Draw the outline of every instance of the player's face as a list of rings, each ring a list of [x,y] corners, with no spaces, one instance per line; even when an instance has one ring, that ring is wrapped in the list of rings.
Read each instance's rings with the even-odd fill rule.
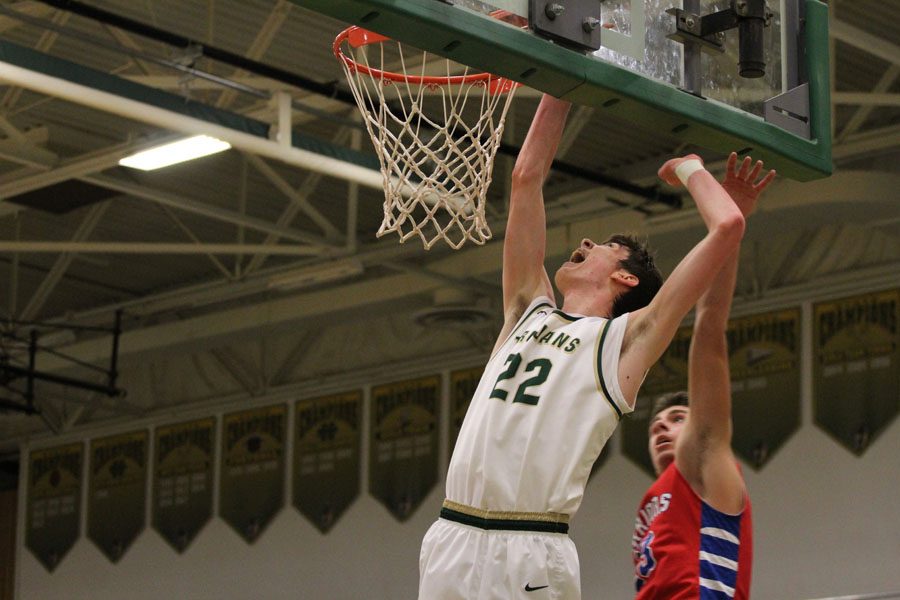
[[[672,406],[662,411],[655,416],[649,426],[649,451],[655,471],[659,474],[674,461],[676,441],[688,417],[689,408],[684,406]]]
[[[597,283],[604,282],[615,272],[620,269],[620,262],[628,258],[630,251],[628,247],[609,240],[599,245],[586,237],[578,247],[574,249],[569,259],[559,269],[556,274],[557,285],[562,289],[568,282],[582,279]]]

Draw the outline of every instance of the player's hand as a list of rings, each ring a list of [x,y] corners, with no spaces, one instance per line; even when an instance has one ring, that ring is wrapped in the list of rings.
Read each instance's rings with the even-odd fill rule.
[[[735,202],[745,217],[751,214],[755,208],[758,199],[762,192],[766,189],[776,176],[776,170],[770,170],[761,180],[757,180],[763,168],[763,161],[757,161],[751,170],[752,160],[750,156],[745,157],[738,170],[737,161],[737,154],[732,152],[727,160],[726,171],[722,182],[722,186]]]
[[[675,170],[682,162],[693,159],[699,160],[702,165],[703,161],[702,158],[695,154],[689,154],[689,155],[682,157],[670,159],[658,170],[658,176],[666,183],[675,187],[681,187],[682,183],[676,175]]]

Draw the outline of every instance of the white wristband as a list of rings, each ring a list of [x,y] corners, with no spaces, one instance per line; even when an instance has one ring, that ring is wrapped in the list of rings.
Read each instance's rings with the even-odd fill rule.
[[[675,169],[675,174],[686,188],[688,180],[692,174],[699,170],[703,170],[705,168],[699,159],[691,159],[681,162]]]

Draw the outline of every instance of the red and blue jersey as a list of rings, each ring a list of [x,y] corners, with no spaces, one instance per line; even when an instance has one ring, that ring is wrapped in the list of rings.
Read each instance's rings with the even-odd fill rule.
[[[743,512],[736,515],[725,514],[706,504],[693,490],[673,462],[647,491],[637,514],[632,542],[635,570],[636,600],[746,600],[749,596],[752,556],[751,509],[749,498],[745,496]]]

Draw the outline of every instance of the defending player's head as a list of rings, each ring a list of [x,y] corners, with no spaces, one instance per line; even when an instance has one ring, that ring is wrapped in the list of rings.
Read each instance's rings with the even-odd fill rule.
[[[654,257],[645,243],[632,236],[618,234],[610,237],[606,242],[614,242],[629,249],[628,257],[620,261],[620,267],[626,270],[637,278],[637,284],[620,294],[615,300],[611,316],[615,317],[628,312],[632,312],[648,305],[659,290],[663,281],[661,274],[655,264]]]
[[[648,429],[649,436],[648,447],[651,459],[655,470],[658,475],[675,460],[675,444],[689,413],[689,402],[687,392],[679,391],[662,396],[656,400],[651,411]]]

